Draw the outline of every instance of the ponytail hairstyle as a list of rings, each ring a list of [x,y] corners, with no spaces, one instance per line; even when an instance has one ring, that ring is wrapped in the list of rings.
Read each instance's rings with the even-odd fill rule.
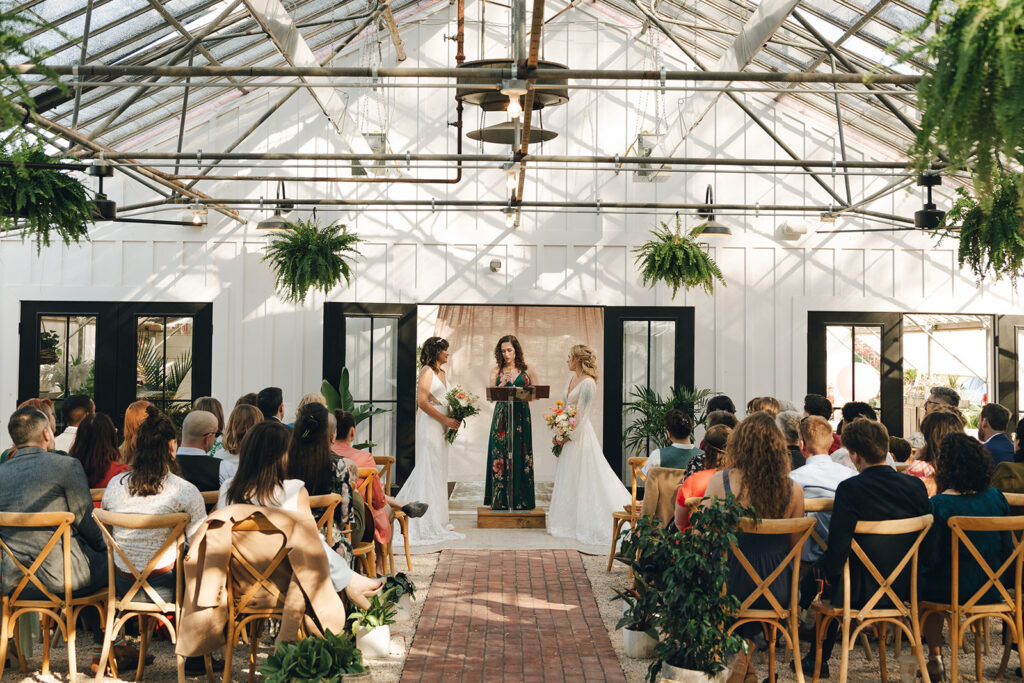
[[[447,341],[440,337],[435,336],[427,339],[422,346],[420,356],[420,364],[424,367],[429,367],[436,372],[440,369],[437,363],[440,352],[448,349],[449,345]]]
[[[570,355],[578,364],[581,372],[597,381],[599,378],[596,355],[590,347],[582,344],[578,344],[571,347],[570,351]]]
[[[290,436],[287,427],[275,420],[267,420],[254,425],[248,430],[240,445],[238,471],[230,483],[226,496],[228,504],[243,504],[266,505],[273,503],[278,489],[288,475],[286,463]]]
[[[293,428],[292,437],[288,450],[288,478],[303,480],[309,495],[322,495],[333,492],[336,478],[335,458],[330,448],[328,434],[328,409],[319,403],[309,403],[300,410]]]
[[[347,439],[350,431],[356,427],[356,422],[352,413],[339,409],[335,409],[334,414],[336,422],[336,440],[343,441]]]
[[[151,404],[145,407],[146,416],[138,428],[136,436],[135,453],[132,469],[125,478],[130,495],[143,497],[157,494],[161,491],[164,480],[169,473],[179,474],[178,466],[171,452],[170,443],[176,440],[176,431],[170,420]]]

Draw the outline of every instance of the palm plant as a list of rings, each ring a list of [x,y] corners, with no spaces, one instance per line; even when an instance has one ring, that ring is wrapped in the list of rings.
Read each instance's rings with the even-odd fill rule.
[[[623,432],[623,445],[637,456],[643,455],[646,449],[653,447],[660,448],[667,447],[669,442],[665,433],[664,422],[665,413],[672,409],[677,409],[690,417],[694,425],[702,424],[706,417],[706,406],[708,401],[715,393],[709,389],[681,387],[673,388],[668,398],[664,399],[654,390],[647,386],[637,385],[630,391],[630,404],[623,410],[626,415],[635,414],[634,420]]]
[[[137,365],[137,382],[139,390],[154,395],[164,395],[173,398],[192,368],[192,351],[186,350],[168,365],[165,362],[162,346],[157,344],[156,338],[146,334],[139,334],[138,338]]]
[[[320,393],[325,397],[328,409],[332,411],[340,409],[352,414],[357,425],[373,416],[388,412],[388,409],[374,407],[372,403],[356,405],[352,394],[349,388],[350,384],[348,368],[342,367],[338,385],[334,385],[324,378],[322,382]],[[370,442],[363,442],[352,446],[357,449],[364,449],[371,448],[374,444]]]
[[[286,301],[302,304],[310,289],[317,289],[326,294],[343,281],[350,285],[351,273],[351,260],[361,255],[355,246],[362,240],[354,233],[349,233],[344,225],[334,223],[321,227],[315,220],[299,220],[289,224],[289,229],[281,231],[267,246],[263,261],[269,261],[275,273],[276,285]]]

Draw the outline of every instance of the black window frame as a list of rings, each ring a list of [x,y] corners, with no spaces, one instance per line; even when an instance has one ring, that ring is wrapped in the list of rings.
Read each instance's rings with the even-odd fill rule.
[[[1007,428],[1008,433],[1016,432],[1018,423],[1024,411],[1019,404],[1019,396],[1024,387],[1019,386],[1019,366],[1024,349],[1017,347],[1017,329],[1024,330],[1024,315],[996,315],[994,329],[995,333],[996,383],[997,401],[1010,411],[1011,418]]]

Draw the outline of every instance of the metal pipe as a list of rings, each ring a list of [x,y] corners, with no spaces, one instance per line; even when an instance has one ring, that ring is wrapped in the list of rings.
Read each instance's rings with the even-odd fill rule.
[[[468,68],[440,67],[381,67],[375,70],[369,67],[212,66],[204,65],[191,67],[172,65],[86,65],[79,68],[77,75],[82,76],[213,77],[245,76],[252,77],[401,78],[477,78],[502,80],[514,75],[511,69],[476,67]],[[918,85],[921,75],[895,74],[796,72],[735,72],[679,70],[665,71],[616,69],[555,69],[533,68],[525,76],[538,81],[574,79],[591,80],[707,81],[720,82],[844,83],[861,84],[867,82],[883,84]],[[40,74],[42,70],[31,64],[11,65],[14,72],[24,74]],[[59,75],[73,75],[74,65],[47,65]]]
[[[79,66],[84,65],[87,60],[87,48],[89,40],[92,14],[94,4],[93,0],[88,0],[87,5],[83,35],[79,61]],[[71,127],[76,128],[79,116],[82,91],[81,86],[76,85]]]

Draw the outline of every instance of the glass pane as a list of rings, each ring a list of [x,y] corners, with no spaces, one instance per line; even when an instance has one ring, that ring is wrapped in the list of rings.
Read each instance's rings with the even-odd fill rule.
[[[58,399],[65,395],[66,385],[65,373],[66,349],[67,316],[41,316],[39,335],[40,340],[39,357],[39,367],[40,379],[39,398]]]
[[[40,397],[50,398],[56,401],[69,394],[79,393],[94,396],[95,386],[96,318],[92,316],[41,316],[40,321],[40,346],[39,351]]]
[[[137,321],[137,381],[136,398],[143,398],[155,402],[179,400],[186,401],[191,399],[192,352],[193,322],[192,317],[139,317]]]
[[[95,390],[96,319],[97,318],[89,316],[71,316],[69,319],[67,347],[68,373],[68,386],[70,394],[82,394],[94,396]]]
[[[192,360],[193,338],[193,319],[189,317],[168,317],[166,321],[166,339],[165,360],[166,364],[165,391],[167,400],[191,401],[192,397]]]
[[[371,356],[371,341],[372,319],[368,317],[346,317],[345,321],[346,325],[346,365],[349,375],[349,390],[356,402],[367,402],[370,396]],[[356,438],[362,440],[360,436]]]
[[[853,330],[852,326],[830,325],[826,327],[826,395],[834,406],[840,407],[845,403],[853,400]]]
[[[881,327],[854,327],[853,389],[853,400],[869,403],[876,411],[880,411],[881,367]]]
[[[650,321],[650,371],[649,386],[664,397],[670,393],[674,382],[674,365],[676,338],[674,321]]]
[[[373,323],[372,382],[372,396],[374,400],[397,400],[397,334],[398,320],[393,318],[374,318]]]
[[[136,399],[145,399],[156,402],[163,400],[163,388],[165,371],[163,350],[164,344],[164,317],[138,317],[137,322],[137,378]]]
[[[376,456],[395,456],[396,424],[395,404],[382,404],[378,407],[388,408],[389,412],[373,416],[373,435],[375,444],[371,451]]]
[[[648,357],[649,325],[648,321],[623,321],[623,403],[627,404],[631,402],[630,394],[635,386],[647,386],[648,382],[647,370],[648,366]]]

